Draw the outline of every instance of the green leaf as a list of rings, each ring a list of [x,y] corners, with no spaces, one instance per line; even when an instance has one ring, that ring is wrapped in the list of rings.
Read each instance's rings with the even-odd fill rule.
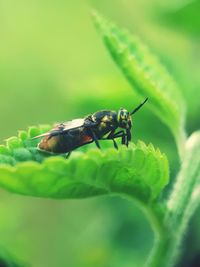
[[[97,13],[93,13],[93,16],[95,24],[102,37],[105,44],[112,57],[139,96],[143,99],[149,96],[149,102],[147,106],[170,128],[177,142],[180,154],[183,154],[182,148],[185,140],[184,128],[185,112],[185,104],[177,84],[165,68],[159,61],[158,59],[142,41],[135,35],[130,34],[128,31],[120,28]]]
[[[176,11],[181,9],[185,7],[186,7],[194,2],[196,2],[199,0],[168,0],[170,1],[166,1],[160,2],[160,0],[157,4],[157,8],[161,8],[161,10],[168,11]]]
[[[38,140],[32,140],[32,137],[38,135],[47,131],[51,128],[49,125],[42,125],[39,127],[29,127],[28,132],[24,131],[19,131],[18,136],[19,137],[12,137],[7,139],[6,141],[6,145],[0,145],[0,164],[7,164],[14,165],[19,162],[29,161],[33,160],[34,161],[42,162],[45,158],[49,156],[49,154],[41,153],[37,150],[36,145],[37,147]]]
[[[143,202],[153,202],[159,195],[168,182],[169,175],[168,172],[168,162],[165,156],[159,150],[155,150],[152,144],[147,146],[141,141],[136,144],[130,144],[129,148],[121,145],[119,150],[111,148],[105,150],[91,149],[86,152],[73,152],[69,159],[62,156],[53,156],[41,152],[36,149],[38,141],[29,138],[48,130],[43,128],[32,127],[27,134],[20,132],[18,137],[9,138],[6,146],[1,146],[0,151],[0,186],[5,189],[15,193],[39,197],[44,197],[61,199],[66,198],[82,198],[112,193],[127,194]]]
[[[182,241],[187,231],[190,220],[197,208],[200,204],[200,131],[193,133],[186,143],[186,152],[183,161],[181,169],[177,177],[177,179],[171,195],[167,204],[167,211],[165,211],[165,217],[164,221],[165,231],[162,232],[161,238],[153,252],[150,259],[148,267],[160,266],[161,261],[163,267],[170,267],[175,266],[178,257],[181,251],[180,249]]]
[[[173,216],[177,216],[175,220],[180,218],[178,217],[182,217],[186,207],[190,206],[188,209],[189,213],[194,210],[193,205],[195,206],[200,203],[200,194],[199,196],[200,188],[200,130],[192,134],[188,139],[186,143],[186,151],[184,159],[181,170],[177,178],[177,182],[176,183],[172,194],[169,200],[168,205],[170,212]]]
[[[188,34],[190,37],[195,38],[193,37],[198,38],[200,34],[200,22],[199,18],[200,2],[199,0],[194,1],[186,0],[184,1],[182,0],[182,6],[178,6],[173,9],[169,9],[163,8],[160,13],[159,16],[160,22],[166,24],[169,28],[170,26],[174,29],[172,30],[177,29],[182,32]]]
[[[25,264],[20,262],[11,255],[6,250],[1,247],[0,248],[0,266],[3,267],[23,267],[21,266],[25,267]]]

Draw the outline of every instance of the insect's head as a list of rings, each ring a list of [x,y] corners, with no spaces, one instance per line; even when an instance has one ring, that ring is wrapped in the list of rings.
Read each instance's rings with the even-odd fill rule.
[[[130,129],[132,125],[132,121],[131,116],[135,113],[147,102],[148,98],[147,98],[139,105],[131,112],[130,112],[123,108],[121,108],[118,112],[117,120],[118,120],[119,127],[127,129]]]
[[[117,118],[119,126],[119,127],[124,128],[126,129],[131,128],[131,116],[129,112],[125,109],[124,108],[120,108],[120,111],[119,109]]]

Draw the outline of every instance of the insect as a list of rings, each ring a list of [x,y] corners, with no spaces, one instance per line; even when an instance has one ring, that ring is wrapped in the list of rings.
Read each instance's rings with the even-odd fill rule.
[[[134,114],[145,104],[148,99],[147,98],[131,112],[128,112],[125,108],[120,108],[118,112],[109,110],[103,110],[87,116],[81,119],[76,119],[55,125],[50,131],[35,137],[32,139],[43,138],[38,145],[39,150],[57,154],[62,153],[68,153],[68,157],[72,151],[77,148],[90,143],[95,142],[96,146],[100,148],[99,140],[112,140],[115,148],[118,149],[118,146],[115,140],[117,138],[121,138],[121,143],[127,146],[131,139],[132,118],[130,117]],[[121,130],[117,131],[118,128],[121,128]]]

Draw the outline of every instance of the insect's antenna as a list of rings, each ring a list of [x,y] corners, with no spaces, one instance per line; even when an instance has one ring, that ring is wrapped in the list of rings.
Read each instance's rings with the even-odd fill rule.
[[[135,113],[147,102],[148,98],[147,97],[144,101],[131,112],[130,115],[133,115]]]

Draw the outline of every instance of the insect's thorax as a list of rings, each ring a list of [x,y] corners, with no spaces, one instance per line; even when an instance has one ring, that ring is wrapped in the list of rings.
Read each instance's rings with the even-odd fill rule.
[[[118,126],[117,117],[117,113],[114,111],[105,110],[97,112],[92,115],[92,120],[98,122],[97,127],[96,125],[93,129],[98,138],[102,138],[103,136],[111,131],[116,129]]]

